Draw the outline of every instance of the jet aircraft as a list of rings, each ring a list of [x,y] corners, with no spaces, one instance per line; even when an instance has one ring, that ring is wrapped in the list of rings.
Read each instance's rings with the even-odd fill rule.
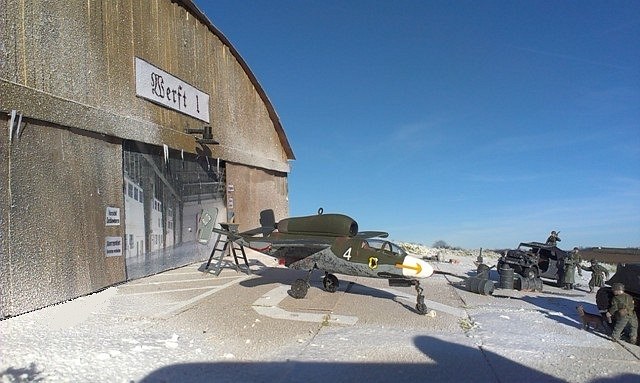
[[[409,255],[396,245],[380,238],[388,238],[388,233],[380,231],[369,231],[359,232],[357,222],[348,216],[341,214],[324,214],[321,207],[317,215],[287,218],[275,223],[272,211],[268,210],[261,214],[261,227],[240,233],[232,231],[214,228],[213,231],[227,236],[228,240],[276,258],[288,268],[308,271],[307,278],[294,280],[289,294],[299,300],[305,297],[310,286],[309,280],[314,269],[324,270],[323,286],[325,290],[332,293],[338,290],[339,280],[333,273],[348,275],[388,279],[390,286],[414,286],[417,292],[416,311],[423,316],[428,311],[424,301],[423,289],[420,285],[421,280],[433,275],[433,267],[423,260]]]

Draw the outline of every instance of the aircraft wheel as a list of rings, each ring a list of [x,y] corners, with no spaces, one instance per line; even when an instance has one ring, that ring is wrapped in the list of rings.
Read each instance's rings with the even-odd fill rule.
[[[305,297],[310,286],[309,285],[307,281],[303,279],[299,279],[295,280],[291,287],[290,294],[293,298],[297,299],[301,299]]]
[[[339,281],[337,277],[335,275],[331,274],[327,274],[323,279],[323,283],[324,289],[328,292],[332,293],[336,292],[339,286]]]
[[[427,308],[426,304],[422,303],[418,303],[417,305],[416,303],[416,308],[417,312],[421,315],[425,315],[427,312]]]

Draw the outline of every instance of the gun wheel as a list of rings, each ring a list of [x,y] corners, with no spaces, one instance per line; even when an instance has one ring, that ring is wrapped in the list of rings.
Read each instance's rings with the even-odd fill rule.
[[[294,281],[294,282],[291,286],[291,290],[289,290],[289,295],[296,299],[301,299],[305,297],[307,293],[310,286],[308,282],[306,280],[302,279],[298,279]]]
[[[331,274],[327,274],[323,279],[323,283],[324,289],[328,292],[332,293],[336,292],[339,286],[339,281],[337,277],[335,275]]]
[[[537,278],[537,269],[529,267],[523,270],[522,274],[525,278],[532,279]]]

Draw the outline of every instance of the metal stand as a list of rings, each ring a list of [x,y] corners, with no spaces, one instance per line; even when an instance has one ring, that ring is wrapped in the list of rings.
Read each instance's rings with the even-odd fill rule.
[[[208,261],[204,269],[209,269],[213,259],[216,261],[213,269],[216,276],[218,276],[222,269],[225,256],[229,255],[233,255],[235,265],[234,266],[237,272],[243,271],[248,274],[251,274],[251,272],[245,250],[243,246],[235,243],[224,234],[218,233],[217,238]],[[235,233],[238,231],[238,224],[232,223],[219,223],[223,230]],[[239,258],[243,259],[244,267],[240,267]]]

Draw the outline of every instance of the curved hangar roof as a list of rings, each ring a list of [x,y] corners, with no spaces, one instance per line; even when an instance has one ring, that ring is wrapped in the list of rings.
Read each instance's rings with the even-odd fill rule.
[[[295,156],[281,124],[280,119],[266,93],[247,64],[236,49],[222,32],[216,28],[206,15],[190,0],[175,0],[202,22],[215,35],[227,46],[234,57],[241,66],[254,86],[265,105],[284,149],[288,159],[294,160]]]

